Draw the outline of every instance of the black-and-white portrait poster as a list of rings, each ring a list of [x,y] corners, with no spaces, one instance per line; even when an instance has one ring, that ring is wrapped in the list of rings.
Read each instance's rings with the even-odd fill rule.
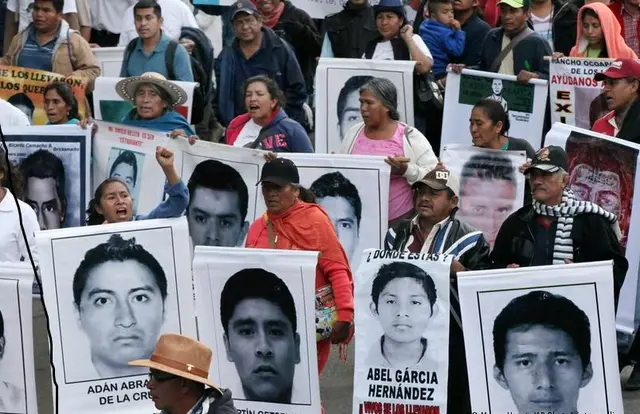
[[[37,405],[33,343],[32,312],[32,285],[34,277],[34,272],[31,266],[24,263],[14,263],[0,262],[0,413],[7,414],[37,414]]]
[[[339,151],[343,137],[352,126],[363,121],[360,110],[359,95],[360,88],[366,84],[369,80],[375,77],[388,79],[396,85],[398,100],[398,111],[402,122],[413,125],[414,121],[413,92],[413,78],[415,62],[411,61],[392,61],[353,59],[321,58],[316,71],[316,118],[315,153],[330,153]]]
[[[53,339],[53,358],[59,395],[60,413],[129,413],[152,412],[154,405],[146,388],[148,369],[128,366],[132,360],[149,358],[161,333],[178,333],[193,337],[197,335],[193,298],[187,224],[185,218],[137,221],[37,233],[44,298],[49,314],[51,335]]]
[[[318,252],[212,247],[196,246],[194,258],[194,270],[196,305],[200,340],[213,349],[213,358],[209,376],[213,382],[232,391],[235,406],[239,413],[321,414],[321,406],[318,376],[315,323],[315,283]]]
[[[390,178],[390,168],[384,157],[337,154],[287,154],[278,154],[278,156],[290,159],[296,164],[300,177],[300,184],[314,193],[318,204],[325,210],[332,222],[353,270],[357,269],[363,250],[371,248],[382,248],[385,235],[388,229],[388,203]],[[261,195],[258,202],[259,208],[257,218],[267,210]]]
[[[353,413],[372,413],[423,412],[446,414],[449,349],[449,276],[452,257],[447,255],[414,253],[372,249],[363,251],[363,260],[354,276],[355,304],[355,346],[355,359]]]
[[[134,215],[146,215],[162,201],[166,179],[164,174],[155,157],[156,147],[161,146],[166,146],[170,138],[165,133],[124,125],[96,121],[98,131],[93,140],[92,168],[93,174],[92,190],[96,188],[106,179],[111,178],[119,179],[126,184],[133,199]]]
[[[613,269],[611,261],[504,269],[459,273],[458,281],[472,411],[496,414],[553,413],[575,413],[586,414],[623,413],[616,338],[613,287]]]
[[[458,176],[460,185],[457,217],[470,225],[483,232],[485,238],[493,248],[499,229],[506,218],[523,206],[525,190],[525,176],[519,172],[519,167],[526,162],[526,155],[524,151],[506,151],[487,149],[461,144],[451,144],[443,147],[440,160],[449,170]]]
[[[19,190],[17,195],[34,209],[41,229],[46,230],[83,226],[86,207],[91,196],[90,179],[91,141],[91,133],[89,129],[83,129],[77,125],[49,125],[44,126],[4,128],[3,132],[7,143],[9,159],[18,165],[23,179],[23,186]]]

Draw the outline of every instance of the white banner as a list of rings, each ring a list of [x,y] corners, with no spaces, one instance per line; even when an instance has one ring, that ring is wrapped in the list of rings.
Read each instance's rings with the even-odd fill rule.
[[[22,193],[22,199],[33,208],[36,213],[41,229],[53,229],[82,226],[85,222],[85,211],[91,196],[90,179],[91,141],[91,129],[84,130],[77,125],[50,125],[48,126],[16,127],[3,129],[10,161],[20,165],[24,186],[18,194]]]
[[[556,145],[565,149],[568,157],[569,186],[579,199],[593,202],[618,216],[623,237],[622,244],[626,251],[626,257],[629,263],[629,269],[622,288],[618,305],[617,324],[618,330],[630,334],[634,332],[635,321],[640,320],[640,310],[636,310],[638,285],[638,275],[640,268],[640,257],[637,253],[640,249],[640,210],[638,197],[634,197],[635,189],[640,188],[640,176],[637,172],[640,165],[640,145],[623,140],[566,125],[555,123],[545,138],[545,145]]]
[[[209,379],[232,391],[235,406],[239,413],[321,414],[321,407],[317,363],[315,316],[315,281],[318,252],[227,248],[198,246],[195,251],[194,262],[195,289],[200,339],[214,350]]]
[[[52,351],[59,396],[59,412],[72,414],[81,413],[132,413],[151,412],[155,409],[146,387],[148,369],[128,366],[128,361],[150,357],[159,336],[163,333],[178,333],[197,338],[191,277],[191,264],[186,219],[150,220],[41,232],[37,234],[44,299],[48,312],[53,345]]]
[[[356,341],[353,414],[414,412],[446,414],[449,352],[449,284],[451,256],[367,249],[363,254],[365,258],[354,276]]]
[[[603,92],[603,82],[599,82],[594,79],[595,74],[605,71],[615,59],[602,59],[567,57],[557,59],[553,59],[550,64],[550,87],[551,121],[574,125],[581,128],[590,129],[596,120],[606,115],[609,111]]]
[[[397,89],[398,97],[398,111],[400,115],[400,120],[410,125],[414,125],[413,85],[414,61],[383,61],[377,60],[321,58],[316,71],[316,125],[315,148],[316,153],[327,153],[338,152],[343,138],[351,127],[356,124],[362,122],[359,99],[359,90],[367,81],[374,77],[385,78],[393,82]]]
[[[457,175],[460,181],[460,190],[457,217],[463,221],[482,231],[487,241],[493,247],[498,231],[506,218],[523,206],[525,189],[525,176],[519,173],[519,167],[526,162],[526,153],[522,151],[504,151],[487,149],[466,145],[446,145],[442,150],[441,161],[449,170]]]
[[[122,99],[116,92],[116,84],[123,78],[115,77],[107,77],[101,76],[96,79],[93,93],[94,113],[94,119],[116,123],[121,123],[129,114],[134,107],[131,103]],[[187,99],[186,103],[175,108],[176,113],[177,112],[188,120],[191,120],[194,89],[197,83],[193,82],[189,82],[171,81],[183,89],[187,95]]]
[[[0,412],[4,413],[27,414],[38,414],[37,401],[33,344],[32,309],[32,283],[34,279],[34,272],[31,266],[23,263],[12,263],[0,262],[0,370],[3,374],[0,383]]]
[[[472,411],[496,414],[525,413],[570,413],[595,414],[624,412],[622,400],[614,323],[614,316],[612,261],[563,265],[530,267],[458,273],[458,288],[461,307]]]
[[[187,210],[193,244],[226,247],[243,246],[249,225],[267,210],[260,189],[257,185],[264,162],[263,151],[235,147],[200,141],[191,147],[183,138],[170,141],[169,147],[175,151],[177,169],[190,189],[190,204]],[[298,168],[301,185],[315,192],[319,202],[330,216],[353,269],[357,268],[362,250],[368,248],[381,248],[387,229],[389,182],[390,169],[382,157],[345,155],[278,153],[279,157],[291,159]]]
[[[98,47],[91,50],[96,58],[101,69],[101,77],[119,78],[125,51],[125,47]]]
[[[527,140],[536,149],[541,147],[542,135],[547,97],[547,80],[532,79],[527,85],[517,82],[516,76],[465,69],[462,74],[448,73],[446,83],[442,137],[442,145],[455,144],[471,144],[472,140],[469,130],[469,119],[474,105],[481,99],[493,99],[499,101],[508,113],[510,122],[509,136]]]

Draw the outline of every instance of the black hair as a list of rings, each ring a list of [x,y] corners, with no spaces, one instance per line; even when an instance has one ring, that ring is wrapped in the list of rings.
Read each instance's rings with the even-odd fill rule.
[[[525,331],[537,325],[552,329],[564,331],[572,340],[574,346],[580,356],[583,369],[588,366],[591,356],[591,345],[590,324],[588,316],[570,300],[565,297],[545,291],[533,291],[513,299],[503,308],[494,321],[493,330],[493,343],[496,366],[502,373],[506,356],[507,336],[509,332],[514,330]]]
[[[78,104],[77,100],[74,95],[71,86],[65,82],[57,81],[51,83],[44,88],[43,96],[46,96],[47,92],[52,90],[56,91],[65,103],[67,105],[70,107],[68,117],[70,119],[79,119],[79,113]]]
[[[350,181],[340,172],[336,171],[337,172],[328,173],[323,175],[314,181],[310,187],[310,190],[314,193],[316,198],[333,197],[340,197],[345,199],[353,208],[357,221],[358,227],[360,226],[362,207],[362,203],[357,189],[354,184]]]
[[[452,5],[452,0],[429,0],[427,3],[428,11],[430,16],[431,16],[439,11],[440,6],[445,5]]]
[[[248,202],[249,198],[247,185],[237,170],[228,165],[216,160],[205,160],[197,165],[189,179],[187,187],[191,196],[189,199],[189,205],[193,199],[196,188],[201,187],[213,190],[229,191],[234,192],[238,195],[239,202],[238,206],[242,221],[246,219],[248,208]],[[186,206],[188,212],[189,206]]]
[[[239,271],[232,276],[227,280],[221,293],[220,306],[221,321],[225,332],[228,335],[229,323],[237,305],[242,301],[248,299],[263,299],[279,307],[290,322],[294,333],[297,332],[297,317],[294,299],[289,289],[282,279],[270,272],[259,268],[248,268]]]
[[[136,13],[138,10],[152,8],[154,13],[158,18],[162,18],[162,10],[160,4],[155,0],[139,0],[135,5],[133,10],[134,18],[135,20]]]
[[[516,170],[508,156],[503,155],[499,152],[483,152],[472,156],[463,166],[460,179],[460,190],[462,191],[469,178],[478,178],[482,180],[503,180],[508,181],[515,186],[517,186]]]
[[[52,3],[54,8],[57,13],[61,13],[63,12],[64,4],[64,0],[35,0],[34,3],[38,1],[43,2],[50,2]],[[70,1],[72,0],[68,0],[66,1]]]
[[[286,98],[283,92],[275,81],[269,77],[264,75],[259,75],[248,78],[244,84],[243,91],[245,97],[247,90],[251,84],[259,82],[265,85],[269,94],[271,98],[277,101],[278,107],[284,107],[286,104]]]
[[[162,267],[152,254],[151,254],[141,245],[136,243],[135,237],[126,240],[119,234],[114,234],[105,242],[100,244],[86,252],[84,257],[74,275],[73,282],[73,292],[75,304],[79,309],[82,295],[91,272],[94,268],[100,265],[111,261],[122,262],[129,260],[134,260],[148,268],[153,275],[164,302],[167,296],[167,281],[165,273]]]
[[[12,191],[17,198],[22,199],[23,194],[24,185],[21,172],[18,164],[11,163],[10,170],[7,164],[6,154],[1,146],[0,148],[0,172],[4,173],[4,177],[0,183],[0,187],[4,187],[8,188]],[[11,180],[9,180],[9,172],[11,175]],[[11,182],[12,186],[10,184]]]
[[[94,197],[90,200],[86,212],[86,225],[98,225],[103,224],[105,220],[104,216],[97,211],[97,208],[100,204],[104,189],[106,186],[112,183],[120,183],[126,188],[128,192],[130,191],[127,185],[121,180],[117,178],[108,178],[101,183],[96,189],[94,193]]]
[[[24,93],[19,93],[13,95],[7,99],[7,102],[14,106],[20,105],[25,106],[30,109],[32,113],[35,109],[35,107],[32,100]]]
[[[299,199],[304,202],[312,204],[315,204],[317,200],[316,201],[316,196],[314,192],[309,189],[302,186],[297,186],[298,189],[300,193],[299,194]]]
[[[350,94],[354,92],[359,93],[360,88],[361,88],[374,77],[372,76],[353,76],[349,78],[340,91],[337,102],[337,113],[338,121],[340,124],[342,115],[345,110],[347,99]]]
[[[135,153],[129,150],[122,150],[119,154],[114,161],[112,165],[109,173],[109,177],[112,177],[114,173],[117,166],[123,163],[132,166],[133,170],[133,185],[135,185],[137,180],[138,167],[137,163],[137,159]]]
[[[580,24],[584,23],[584,19],[588,16],[596,19],[601,22],[600,18],[596,12],[592,9],[588,7],[582,9],[581,21]],[[598,58],[609,58],[608,53],[604,31],[602,31],[603,37],[601,44],[601,50]]]
[[[431,276],[419,267],[413,264],[405,262],[393,262],[391,263],[382,265],[379,269],[373,281],[371,294],[372,300],[375,305],[377,311],[379,297],[384,289],[392,280],[400,278],[411,278],[417,281],[423,288],[430,302],[431,311],[433,314],[433,308],[437,298],[435,284]]]
[[[40,179],[53,178],[56,184],[56,192],[62,206],[62,210],[66,210],[67,200],[65,191],[66,185],[65,167],[60,159],[56,155],[49,151],[41,149],[32,153],[21,162],[20,170],[24,180],[23,191],[26,193],[29,178],[33,177]]]
[[[500,131],[500,135],[506,135],[510,128],[510,124],[509,117],[507,113],[501,103],[495,100],[491,99],[481,99],[474,105],[473,109],[477,108],[482,110],[487,117],[488,117],[494,126],[499,122],[502,122],[502,127]]]

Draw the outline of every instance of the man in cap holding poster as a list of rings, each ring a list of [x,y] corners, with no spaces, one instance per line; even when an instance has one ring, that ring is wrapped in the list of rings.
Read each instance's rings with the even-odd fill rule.
[[[508,217],[503,223],[498,233],[491,257],[496,267],[517,267],[613,260],[615,305],[629,265],[620,244],[621,235],[617,215],[608,212],[596,204],[588,201],[578,201],[575,195],[568,186],[569,181],[567,155],[563,148],[556,146],[548,146],[539,150],[531,164],[524,172],[528,179],[532,190],[533,203],[523,207]]]
[[[212,350],[200,342],[185,336],[174,334],[164,334],[159,339],[150,359],[130,361],[129,365],[133,366],[150,368],[149,379],[147,385],[151,399],[154,403],[156,408],[161,410],[161,414],[236,414],[238,410],[234,407],[231,390],[221,389],[214,385],[208,378],[212,357]]]

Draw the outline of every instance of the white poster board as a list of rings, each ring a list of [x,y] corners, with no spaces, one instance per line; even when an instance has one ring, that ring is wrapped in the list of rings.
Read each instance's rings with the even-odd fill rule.
[[[374,77],[388,78],[396,86],[398,97],[398,111],[400,115],[400,120],[410,125],[414,125],[413,85],[414,61],[393,61],[353,59],[321,58],[316,71],[316,126],[315,153],[330,153],[339,151],[342,139],[350,127],[362,121],[359,100],[359,90],[368,80]]]
[[[446,414],[449,352],[449,276],[452,256],[369,249],[363,252],[364,258],[354,277],[355,301],[355,334],[356,352],[354,380],[353,414],[381,412],[395,413],[406,405],[414,407],[411,412],[430,412]]]
[[[493,99],[500,102],[508,113],[510,122],[509,136],[527,140],[535,150],[541,147],[543,126],[548,92],[546,80],[534,79],[527,84],[518,83],[516,76],[474,70],[464,69],[461,74],[450,72],[447,76],[445,95],[442,135],[442,146],[456,143],[463,144],[471,144],[472,140],[469,130],[469,119],[474,105],[481,99]]]
[[[101,76],[104,77],[118,78],[120,76],[121,68],[124,57],[125,47],[99,47],[91,49],[96,58],[101,69]]]
[[[586,414],[623,413],[614,321],[612,261],[562,265],[530,267],[458,273],[458,281],[472,412],[509,413],[541,412],[562,413],[578,412]]]
[[[318,252],[227,248],[198,246],[195,251],[194,266],[195,289],[200,339],[214,350],[210,378],[214,382],[232,390],[235,406],[238,412],[255,412],[289,414],[321,414],[317,361],[315,317],[315,278]],[[249,330],[256,332],[250,336],[243,332]]]
[[[637,170],[640,165],[640,145],[556,122],[545,138],[545,145],[556,145],[565,149],[568,159],[569,187],[580,200],[592,201],[608,211],[617,215],[623,237],[622,245],[626,250],[626,257],[629,263],[629,269],[620,293],[617,317],[617,329],[630,335],[634,332],[635,321],[640,320],[640,313],[637,309],[637,302],[639,285],[640,257],[637,253],[640,249],[640,216],[639,197],[634,197],[635,190],[640,188],[640,175]]]
[[[131,413],[150,412],[155,408],[146,389],[148,369],[127,366],[129,361],[149,358],[161,333],[177,333],[197,338],[191,274],[191,264],[186,219],[177,219],[137,221],[43,232],[37,234],[44,299],[50,318],[50,328],[53,341],[53,358],[58,389],[58,403],[60,413]]]
[[[34,273],[31,265],[20,263],[14,263],[0,262],[0,337],[2,341],[0,360],[0,365],[2,396],[0,403],[0,412],[15,414],[38,414],[33,344],[32,307],[32,285],[34,278]]]

